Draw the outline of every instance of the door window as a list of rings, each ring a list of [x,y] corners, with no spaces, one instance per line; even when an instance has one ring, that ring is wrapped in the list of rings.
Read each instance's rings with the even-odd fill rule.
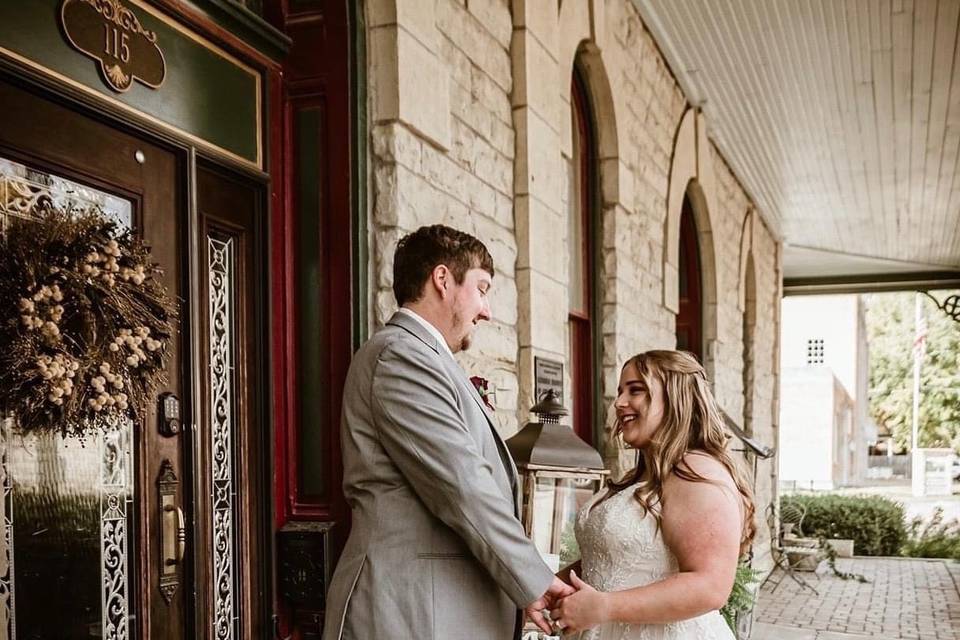
[[[114,638],[118,640],[133,638],[132,578],[137,564],[131,556],[135,523],[132,422],[125,419],[80,441],[77,437],[57,434],[25,435],[17,433],[15,414],[4,418],[0,432],[0,469],[3,479],[3,535],[0,539],[0,625],[6,638]],[[79,214],[95,207],[128,229],[133,223],[133,207],[131,201],[0,157],[0,233],[16,218],[26,216],[39,202],[50,201],[59,207]]]

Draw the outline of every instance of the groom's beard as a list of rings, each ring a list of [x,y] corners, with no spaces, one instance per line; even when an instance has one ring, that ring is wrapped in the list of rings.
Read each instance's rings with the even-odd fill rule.
[[[468,350],[472,343],[472,332],[470,331],[470,327],[468,323],[463,322],[462,314],[459,311],[455,311],[452,318],[454,328],[462,326],[465,333],[463,337],[461,338],[456,350],[457,352]]]

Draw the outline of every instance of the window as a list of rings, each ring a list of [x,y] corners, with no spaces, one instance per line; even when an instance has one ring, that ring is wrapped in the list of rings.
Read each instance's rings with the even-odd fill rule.
[[[679,309],[676,318],[676,329],[677,349],[692,352],[702,364],[703,361],[702,346],[702,296],[700,256],[697,230],[692,205],[688,195],[685,195],[681,215],[679,247]]]
[[[595,157],[589,108],[584,83],[575,71],[571,89],[572,133],[572,151],[568,200],[569,248],[569,347],[572,390],[571,406],[574,431],[586,442],[593,444],[594,409],[597,386],[595,379],[594,318],[595,308],[593,278],[594,270],[595,175],[594,166]]]

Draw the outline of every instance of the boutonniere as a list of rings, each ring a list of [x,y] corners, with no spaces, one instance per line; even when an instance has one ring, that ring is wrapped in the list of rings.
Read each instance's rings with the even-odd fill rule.
[[[470,381],[474,386],[484,403],[491,411],[495,411],[493,404],[494,390],[490,388],[490,384],[487,379],[479,376],[471,376]]]

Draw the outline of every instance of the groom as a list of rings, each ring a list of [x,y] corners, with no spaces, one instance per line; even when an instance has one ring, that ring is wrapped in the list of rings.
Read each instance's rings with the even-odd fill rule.
[[[492,259],[485,246],[473,236],[441,225],[422,228],[400,240],[394,262],[394,292],[401,309],[355,354],[346,381],[341,429],[345,496],[352,509],[352,528],[327,594],[324,640],[423,639],[508,640],[519,636],[522,607],[546,632],[550,630],[540,613],[548,604],[574,590],[553,576],[518,521],[517,471],[478,393],[452,355],[469,347],[476,324],[490,318],[488,298],[494,272]]]

